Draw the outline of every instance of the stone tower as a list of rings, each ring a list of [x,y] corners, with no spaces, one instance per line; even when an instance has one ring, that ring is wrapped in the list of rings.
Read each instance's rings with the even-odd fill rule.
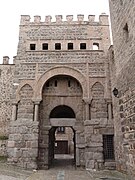
[[[34,16],[34,22],[30,22],[30,16],[23,15],[21,17],[18,48],[16,57],[14,61],[15,65],[15,70],[13,82],[15,86],[13,86],[12,105],[13,103],[12,116],[9,130],[8,153],[8,161],[19,166],[27,168],[41,168],[48,169],[54,158],[55,131],[57,127],[71,127],[74,133],[74,158],[76,166],[82,166],[88,169],[102,169],[114,166],[113,137],[114,132],[113,127],[111,92],[109,66],[108,49],[110,46],[110,39],[108,17],[105,13],[99,16],[99,22],[95,22],[93,14],[88,16],[88,21],[84,21],[84,15],[77,15],[77,21],[73,21],[73,15],[66,16],[67,21],[63,21],[61,15],[56,15],[56,22],[51,22],[51,16],[46,16],[44,22],[41,22],[41,16]],[[109,147],[106,149],[106,144]]]
[[[112,29],[114,48],[114,53],[111,49],[111,53],[113,53],[113,56],[111,56],[111,60],[112,74],[111,72],[112,80],[112,90],[116,87],[117,91],[116,97],[113,98],[114,110],[114,117],[115,139],[115,145],[117,168],[119,170],[127,172],[130,174],[135,174],[135,77],[135,20],[135,1],[133,0],[125,1],[127,0],[120,0],[116,1],[114,0],[110,0],[110,7],[111,17]]]

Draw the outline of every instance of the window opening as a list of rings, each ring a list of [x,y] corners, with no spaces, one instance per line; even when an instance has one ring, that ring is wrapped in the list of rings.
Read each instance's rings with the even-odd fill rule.
[[[55,50],[61,50],[61,43],[55,43]]]
[[[77,87],[80,87],[80,85],[78,81],[77,83]]]
[[[114,160],[114,141],[113,138],[114,140],[114,135],[103,135],[103,148],[104,160]]]
[[[99,43],[93,43],[93,50],[99,50]]]
[[[43,43],[42,46],[42,50],[48,50],[48,43]]]
[[[17,120],[18,112],[18,102],[16,105],[16,119],[14,120]]]
[[[30,44],[30,50],[36,50],[36,44]]]
[[[80,49],[86,49],[86,43],[80,43]]]
[[[49,80],[46,84],[46,87],[49,87],[50,85]]]
[[[57,80],[55,80],[55,87],[57,87]]]
[[[57,129],[57,133],[65,133],[65,127],[58,127]]]
[[[124,35],[126,42],[128,40],[129,34],[128,24],[126,22],[126,24],[123,29],[124,31]]]
[[[69,50],[73,49],[73,43],[68,43],[68,50]]]
[[[71,85],[70,79],[68,82],[68,87],[72,86]]]

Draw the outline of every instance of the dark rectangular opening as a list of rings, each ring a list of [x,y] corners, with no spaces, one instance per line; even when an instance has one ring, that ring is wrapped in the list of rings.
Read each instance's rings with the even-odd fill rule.
[[[68,43],[68,50],[72,50],[73,48],[73,43]]]
[[[57,87],[57,80],[55,80],[55,87]]]
[[[36,44],[30,44],[30,50],[36,50]]]
[[[42,50],[48,50],[48,43],[43,43],[42,46]]]
[[[114,135],[103,135],[103,150],[104,160],[114,160]]]
[[[47,80],[46,87],[49,87],[50,86],[50,82],[48,81]]]
[[[71,83],[69,79],[68,81],[68,87],[72,86],[71,85]]]
[[[86,49],[86,43],[80,43],[80,49]]]
[[[55,43],[55,50],[61,50],[61,43]]]

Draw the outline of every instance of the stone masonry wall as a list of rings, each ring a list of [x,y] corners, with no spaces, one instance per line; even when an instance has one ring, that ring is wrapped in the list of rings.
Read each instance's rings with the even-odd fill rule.
[[[62,16],[56,16],[56,22],[51,22],[51,16],[46,16],[45,21],[41,22],[40,16],[34,16],[34,22],[30,22],[30,16],[21,16],[18,48],[17,51],[17,55],[14,61],[15,65],[15,73],[13,82],[19,85],[14,87],[13,102],[13,121],[10,126],[10,133],[8,145],[9,158],[9,162],[28,168],[37,167],[37,164],[40,164],[40,158],[42,161],[40,166],[48,168],[49,163],[49,140],[50,142],[49,133],[51,126],[49,114],[55,106],[66,105],[73,109],[76,115],[76,121],[74,129],[76,130],[76,166],[84,166],[87,168],[94,168],[99,169],[103,167],[102,148],[103,144],[102,135],[108,133],[113,133],[113,126],[111,114],[111,100],[110,85],[108,77],[109,72],[108,59],[108,49],[110,45],[109,24],[107,15],[103,14],[99,18],[99,22],[95,22],[94,17],[90,15],[87,22],[83,20],[84,16],[79,14],[77,17],[77,21],[73,21],[73,16],[67,16],[67,21],[62,21]],[[54,78],[53,86],[56,80],[64,76],[66,76],[65,81],[60,89],[51,86],[47,91],[43,91],[43,88],[46,83]],[[97,106],[97,100],[94,96],[96,107],[94,106],[98,112],[98,115],[94,115],[91,120],[91,103],[93,96],[92,86],[95,84],[103,84],[94,89],[97,97],[101,93]],[[84,140],[88,134],[85,129],[84,124],[85,120],[91,121],[93,125],[89,125],[97,129],[89,133],[88,142]],[[72,86],[66,90],[65,82],[67,82],[66,78],[71,78],[71,84],[74,79],[76,86]],[[91,155],[94,151],[94,148],[99,152],[98,157],[100,157],[97,164],[96,153],[94,156],[94,161]],[[88,162],[86,164],[85,154],[85,150],[91,151]],[[94,147],[93,146],[93,140],[91,145],[90,138],[93,133],[98,134],[94,140]],[[44,50],[42,47],[43,43],[47,43],[48,49]],[[62,47],[59,49],[54,49],[57,42]],[[73,49],[68,49],[68,43],[73,43]],[[80,48],[82,42],[87,48]],[[92,47],[95,45],[97,46],[97,51]],[[87,148],[87,143],[90,144],[91,147]],[[37,144],[39,145],[33,147],[33,143]],[[33,158],[32,160],[31,153],[33,151]],[[77,82],[79,82],[79,87],[77,88]],[[44,138],[40,139],[40,138],[43,134]],[[37,158],[39,162],[35,162]],[[92,161],[94,163],[90,165]],[[49,92],[54,93],[53,95]]]
[[[135,12],[134,10],[135,4],[134,0],[126,1],[127,0],[116,1],[110,0],[110,5],[111,17],[112,27],[114,46],[114,59],[111,52],[111,57],[110,61],[112,69],[111,77],[112,81],[112,90],[117,87],[118,91],[118,96],[113,98],[114,121],[115,135],[116,159],[117,165],[117,169],[124,171],[133,176],[131,179],[134,179],[135,174],[135,129],[134,127],[135,111],[134,112],[135,105],[135,50]]]
[[[14,65],[5,64],[1,64],[0,67],[0,136],[8,135],[9,133],[8,131],[10,119],[11,118],[12,104],[11,98],[12,92],[13,83],[14,69]]]

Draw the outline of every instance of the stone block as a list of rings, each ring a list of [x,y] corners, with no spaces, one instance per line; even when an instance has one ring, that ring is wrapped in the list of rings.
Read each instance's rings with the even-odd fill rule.
[[[10,141],[9,139],[7,146],[8,148],[12,148],[15,147],[15,141]]]
[[[89,147],[103,147],[103,144],[99,142],[100,143],[96,142],[90,142],[88,143]]]
[[[93,126],[85,126],[84,130],[85,128],[85,135],[86,133],[89,134],[93,134]]]
[[[93,158],[98,161],[99,160],[103,160],[103,153],[99,153],[95,152],[93,155]]]
[[[98,119],[92,119],[90,120],[86,120],[84,123],[85,126],[87,126],[90,125],[88,126],[99,125],[100,124],[100,120]]]
[[[85,159],[88,160],[92,160],[94,155],[94,152],[85,152]]]
[[[26,164],[27,169],[37,169],[38,167],[37,168],[37,163],[33,161],[31,161],[27,163]],[[36,160],[35,159],[35,161],[36,161]]]
[[[32,141],[27,141],[26,144],[26,148],[31,148],[32,147],[31,142]]]
[[[94,169],[95,168],[95,164],[94,160],[86,160],[86,169]]]
[[[32,149],[28,151],[28,153],[29,157],[30,157],[34,158],[38,156],[38,149],[36,148],[32,148]]]
[[[49,16],[45,16],[45,22],[47,23],[51,23],[51,21],[52,17],[48,15]]]
[[[34,148],[38,148],[38,141],[32,141],[31,143],[31,147]]]
[[[69,23],[73,21],[73,15],[67,15],[66,18],[67,22],[69,22]]]
[[[91,141],[93,142],[102,143],[103,142],[103,138],[102,135],[91,135]]]
[[[94,22],[95,20],[95,15],[90,15],[88,16],[89,22]]]
[[[105,162],[104,164],[106,169],[113,170],[117,169],[116,168],[116,162],[115,161],[111,161],[109,162]]]

